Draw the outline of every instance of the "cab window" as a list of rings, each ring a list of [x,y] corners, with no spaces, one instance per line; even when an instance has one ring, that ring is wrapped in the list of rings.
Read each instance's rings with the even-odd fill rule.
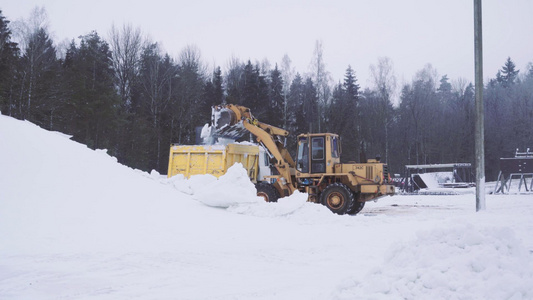
[[[332,157],[333,158],[338,158],[340,156],[339,145],[338,137],[332,137],[331,141]]]
[[[313,137],[312,140],[312,159],[315,160],[323,160],[324,158],[324,137]]]
[[[309,147],[307,138],[300,138],[298,142],[298,148],[297,165],[297,169],[301,172],[305,173],[309,173],[309,157],[308,155],[309,151]]]

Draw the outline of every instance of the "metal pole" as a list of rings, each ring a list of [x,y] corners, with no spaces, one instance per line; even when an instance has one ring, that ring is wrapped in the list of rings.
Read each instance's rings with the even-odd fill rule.
[[[483,97],[483,68],[482,45],[482,7],[481,0],[474,0],[474,24],[475,54],[475,107],[476,111],[475,132],[476,181],[476,211],[485,210],[485,189],[484,136],[484,120]]]

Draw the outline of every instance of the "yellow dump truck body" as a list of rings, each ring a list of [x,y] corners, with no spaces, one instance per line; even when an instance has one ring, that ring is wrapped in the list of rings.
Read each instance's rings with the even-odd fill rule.
[[[226,173],[227,169],[237,163],[241,163],[248,173],[248,175],[253,182],[257,182],[259,155],[259,147],[256,145],[230,144],[225,146],[221,145],[171,145],[170,151],[168,173],[169,178],[177,174],[182,174],[187,178],[193,175],[208,174],[214,175],[217,178]]]

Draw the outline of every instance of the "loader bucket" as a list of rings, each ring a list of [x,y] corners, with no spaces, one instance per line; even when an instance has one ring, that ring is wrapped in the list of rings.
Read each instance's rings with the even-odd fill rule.
[[[247,131],[240,120],[237,120],[235,113],[230,109],[218,106],[212,107],[212,122],[211,126],[212,130],[212,136],[217,137],[231,139],[237,139],[243,136]]]

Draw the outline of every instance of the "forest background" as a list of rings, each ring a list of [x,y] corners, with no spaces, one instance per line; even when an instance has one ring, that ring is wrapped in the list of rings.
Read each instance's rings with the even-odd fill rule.
[[[266,123],[285,128],[291,132],[287,142],[293,156],[297,134],[308,132],[334,132],[341,136],[343,148],[342,161],[360,161],[378,155],[390,165],[392,173],[403,173],[405,164],[421,164],[474,162],[474,85],[463,78],[452,79],[438,73],[430,64],[424,65],[408,83],[398,84],[391,59],[384,57],[377,58],[376,64],[370,66],[370,87],[360,87],[355,71],[348,64],[342,81],[334,82],[324,62],[322,41],[316,41],[309,69],[303,72],[292,67],[290,58],[285,54],[280,64],[232,57],[224,70],[219,66],[209,67],[203,61],[200,49],[193,45],[186,46],[175,58],[164,52],[159,45],[144,37],[140,29],[129,25],[110,28],[107,40],[94,31],[80,36],[67,45],[58,46],[49,35],[45,8],[36,8],[29,19],[12,23],[0,13],[0,110],[2,114],[30,121],[46,129],[70,134],[73,139],[94,149],[106,149],[123,164],[146,171],[155,170],[166,173],[170,143],[196,144],[198,128],[210,122],[211,105],[230,103],[250,107],[255,117]],[[502,66],[484,85],[486,174],[488,180],[495,180],[499,173],[499,157],[513,157],[516,149],[533,148],[533,63],[524,70],[518,70],[512,58],[502,59]]]

